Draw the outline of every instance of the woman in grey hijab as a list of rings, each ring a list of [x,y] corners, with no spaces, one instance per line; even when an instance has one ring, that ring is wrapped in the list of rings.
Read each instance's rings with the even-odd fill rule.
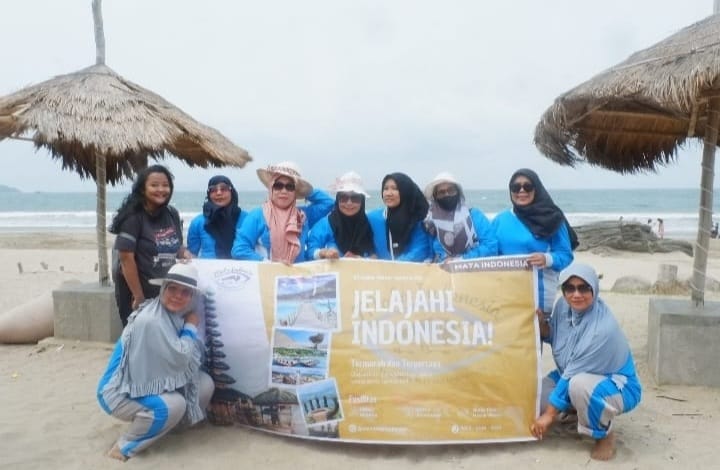
[[[198,275],[196,268],[188,264],[177,264],[171,267],[165,278],[149,281],[161,287],[159,296],[142,304],[128,319],[128,324],[117,343],[98,386],[97,395],[101,407],[109,414],[130,424],[107,454],[112,457],[123,461],[145,449],[180,423],[192,425],[202,420],[215,388],[209,375],[199,369],[205,352],[203,341],[198,337],[199,316],[192,311],[198,291],[197,285]]]
[[[612,427],[615,416],[633,409],[640,403],[642,391],[628,342],[610,309],[599,296],[599,278],[591,266],[575,262],[560,272],[559,281],[563,296],[556,302],[549,320],[545,320],[541,310],[537,312],[540,323],[540,333],[542,340],[550,344],[557,369],[544,378],[542,388],[541,414],[531,426],[531,433],[541,440],[555,421],[563,412],[568,416],[576,412],[578,432],[594,439],[596,444],[591,452],[591,457],[598,460],[610,460],[615,454],[615,439]]]

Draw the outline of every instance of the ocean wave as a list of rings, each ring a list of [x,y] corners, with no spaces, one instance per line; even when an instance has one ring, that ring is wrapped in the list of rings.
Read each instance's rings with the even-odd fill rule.
[[[96,215],[94,211],[88,211],[72,212],[68,211],[50,212],[14,211],[16,212],[0,212],[0,232],[51,231],[87,231],[94,230],[96,225]],[[583,225],[600,221],[615,220],[632,221],[644,223],[650,218],[655,225],[658,217],[664,219],[665,236],[669,238],[692,239],[697,235],[698,214],[694,212],[674,212],[670,213],[650,212],[646,213],[632,212],[609,212],[603,213],[581,212],[565,213],[571,225]],[[188,212],[180,212],[186,229],[191,221],[199,212]],[[106,212],[106,221],[108,225],[114,216],[114,212]],[[492,220],[496,213],[488,212],[487,217]]]

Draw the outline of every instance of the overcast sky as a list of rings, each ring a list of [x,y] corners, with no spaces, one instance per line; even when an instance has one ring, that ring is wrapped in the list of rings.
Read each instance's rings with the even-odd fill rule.
[[[680,153],[679,162],[651,175],[625,176],[585,165],[578,169],[563,168],[542,156],[532,143],[535,123],[558,95],[616,63],[712,13],[713,0],[609,0],[590,2],[575,0],[465,1],[385,0],[229,1],[223,0],[103,0],[107,64],[123,76],[163,96],[196,119],[215,128],[255,157],[245,169],[193,170],[176,160],[165,160],[175,175],[178,190],[203,189],[212,174],[226,173],[240,189],[262,190],[254,170],[273,162],[295,160],[312,183],[323,188],[344,171],[357,170],[371,189],[378,190],[383,174],[403,170],[422,185],[443,169],[454,172],[468,188],[503,189],[515,168],[535,168],[548,188],[687,188],[700,186],[701,144],[692,144]],[[91,65],[96,60],[90,0],[24,0],[3,2],[0,26],[2,49],[0,95]],[[81,181],[75,173],[66,172],[43,150],[36,152],[30,142],[0,141],[0,184],[36,191],[94,191],[94,181]]]

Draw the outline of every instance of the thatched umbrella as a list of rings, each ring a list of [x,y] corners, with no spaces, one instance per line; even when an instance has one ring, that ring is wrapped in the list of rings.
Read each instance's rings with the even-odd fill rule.
[[[720,15],[713,15],[680,31],[655,45],[631,55],[627,60],[603,72],[560,96],[543,115],[535,130],[535,143],[542,153],[560,164],[573,166],[582,161],[622,173],[651,171],[674,161],[679,147],[689,138],[704,139],[698,233],[695,250],[691,297],[696,305],[703,304],[710,230],[712,222],[713,173],[720,116]]]
[[[0,98],[0,140],[7,138],[32,140],[37,148],[46,148],[54,158],[61,160],[63,169],[75,170],[83,178],[92,177],[97,183],[97,233],[100,285],[109,284],[106,239],[106,182],[114,185],[147,166],[148,157],[159,159],[169,155],[177,156],[191,166],[208,167],[232,166],[243,167],[251,158],[246,151],[235,145],[216,130],[200,123],[158,95],[122,77],[105,65],[104,38],[101,11],[101,0],[92,0],[97,56],[95,65],[70,74],[59,76]]]
[[[257,395],[253,398],[253,402],[258,405],[267,406],[265,405],[288,404],[297,404],[298,402],[297,396],[294,392],[287,390],[282,390],[276,387],[273,387]]]

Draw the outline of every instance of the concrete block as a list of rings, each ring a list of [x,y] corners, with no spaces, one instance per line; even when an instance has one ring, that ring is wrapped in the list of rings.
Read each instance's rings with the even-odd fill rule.
[[[122,324],[120,320],[115,300],[113,288],[101,286],[97,283],[89,283],[59,288],[53,291],[54,317],[54,337],[59,338],[73,339],[87,341],[114,342],[120,335],[122,331]]]
[[[658,385],[667,384],[694,385],[720,387],[720,335],[720,302],[706,302],[703,308],[695,308],[690,299],[683,300],[652,297],[649,302],[648,325],[648,366]]]

